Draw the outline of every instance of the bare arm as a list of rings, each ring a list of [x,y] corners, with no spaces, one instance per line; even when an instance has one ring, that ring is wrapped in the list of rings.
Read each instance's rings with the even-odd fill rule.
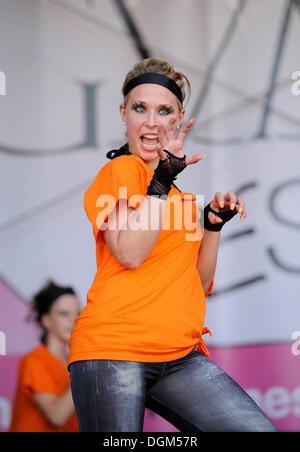
[[[40,410],[49,422],[56,427],[62,427],[68,420],[74,412],[74,406],[72,397],[71,393],[71,389],[70,389],[60,396],[56,396],[55,394],[45,393],[34,393],[33,396],[35,402]]]
[[[197,267],[203,286],[204,292],[206,292],[212,282],[216,269],[218,251],[221,231],[211,231],[204,228],[204,234],[198,255]],[[229,209],[233,210],[236,205],[241,216],[242,221],[247,215],[245,208],[243,199],[240,197],[236,197],[235,192],[229,191],[224,196],[219,192],[216,193],[214,198],[210,205],[217,213]],[[211,224],[222,222],[221,218],[209,211],[208,218]]]
[[[216,232],[212,231],[204,230],[204,234],[198,255],[197,267],[201,280],[204,292],[206,292],[210,285],[213,279],[216,269],[217,259],[220,237],[220,232]]]
[[[146,196],[141,205],[137,210],[127,206],[127,201],[123,202],[119,202],[115,208],[117,217],[119,221],[119,226],[116,231],[111,228],[113,215],[108,218],[107,229],[103,232],[103,236],[111,252],[122,264],[128,268],[133,269],[137,268],[147,257],[153,248],[158,238],[162,226],[163,218],[167,201],[150,196]]]

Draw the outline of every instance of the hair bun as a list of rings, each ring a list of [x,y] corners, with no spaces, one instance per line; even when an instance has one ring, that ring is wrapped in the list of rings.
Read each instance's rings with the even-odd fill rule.
[[[132,155],[128,147],[128,143],[126,143],[119,148],[120,149],[115,149],[111,150],[106,153],[106,157],[109,159],[113,159],[122,155]]]

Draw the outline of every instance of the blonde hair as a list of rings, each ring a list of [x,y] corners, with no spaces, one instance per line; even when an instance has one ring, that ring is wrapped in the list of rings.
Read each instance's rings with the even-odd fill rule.
[[[188,90],[189,95],[188,100],[189,100],[191,92],[191,88],[190,83],[187,77],[183,73],[175,71],[173,66],[167,62],[156,58],[147,58],[135,64],[133,68],[126,76],[122,89],[123,97],[124,95],[125,87],[130,80],[139,75],[150,72],[154,72],[165,75],[171,79],[177,84],[180,89],[182,93],[182,104],[186,97],[185,84],[186,83]],[[131,155],[129,148],[128,143],[126,143],[118,149],[114,149],[110,151],[106,154],[106,158],[113,159],[122,155]],[[176,97],[177,104],[180,112],[184,107]],[[124,99],[124,106],[126,107],[130,91]]]
[[[182,93],[182,98],[184,102],[186,97],[185,88],[185,81],[188,88],[189,96],[189,100],[191,92],[191,88],[190,83],[187,77],[182,73],[174,70],[174,67],[166,61],[151,57],[153,58],[147,58],[135,64],[133,68],[126,76],[125,80],[123,84],[122,90],[123,96],[124,94],[125,86],[130,80],[139,75],[150,72],[155,72],[166,76],[173,80],[177,84],[180,89]],[[180,111],[181,111],[183,107],[179,100],[176,98],[177,103]],[[124,106],[126,107],[127,100],[129,93],[124,100]]]

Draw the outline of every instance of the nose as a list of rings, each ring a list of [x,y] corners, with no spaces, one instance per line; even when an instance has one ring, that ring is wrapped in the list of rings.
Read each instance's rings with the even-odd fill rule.
[[[157,115],[155,111],[149,111],[146,117],[146,125],[149,127],[156,127],[157,125]]]

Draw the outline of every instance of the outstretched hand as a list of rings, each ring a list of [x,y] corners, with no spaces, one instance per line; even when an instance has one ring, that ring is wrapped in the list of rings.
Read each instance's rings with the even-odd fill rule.
[[[166,156],[165,149],[177,157],[184,157],[183,148],[184,141],[187,133],[190,127],[194,124],[195,118],[191,119],[180,128],[176,138],[175,139],[176,121],[176,115],[172,115],[172,116],[166,126],[159,121],[157,123],[158,139],[157,152],[160,159],[165,160]],[[203,154],[196,154],[192,156],[186,156],[186,165],[192,164],[196,163],[204,158],[206,156]]]

